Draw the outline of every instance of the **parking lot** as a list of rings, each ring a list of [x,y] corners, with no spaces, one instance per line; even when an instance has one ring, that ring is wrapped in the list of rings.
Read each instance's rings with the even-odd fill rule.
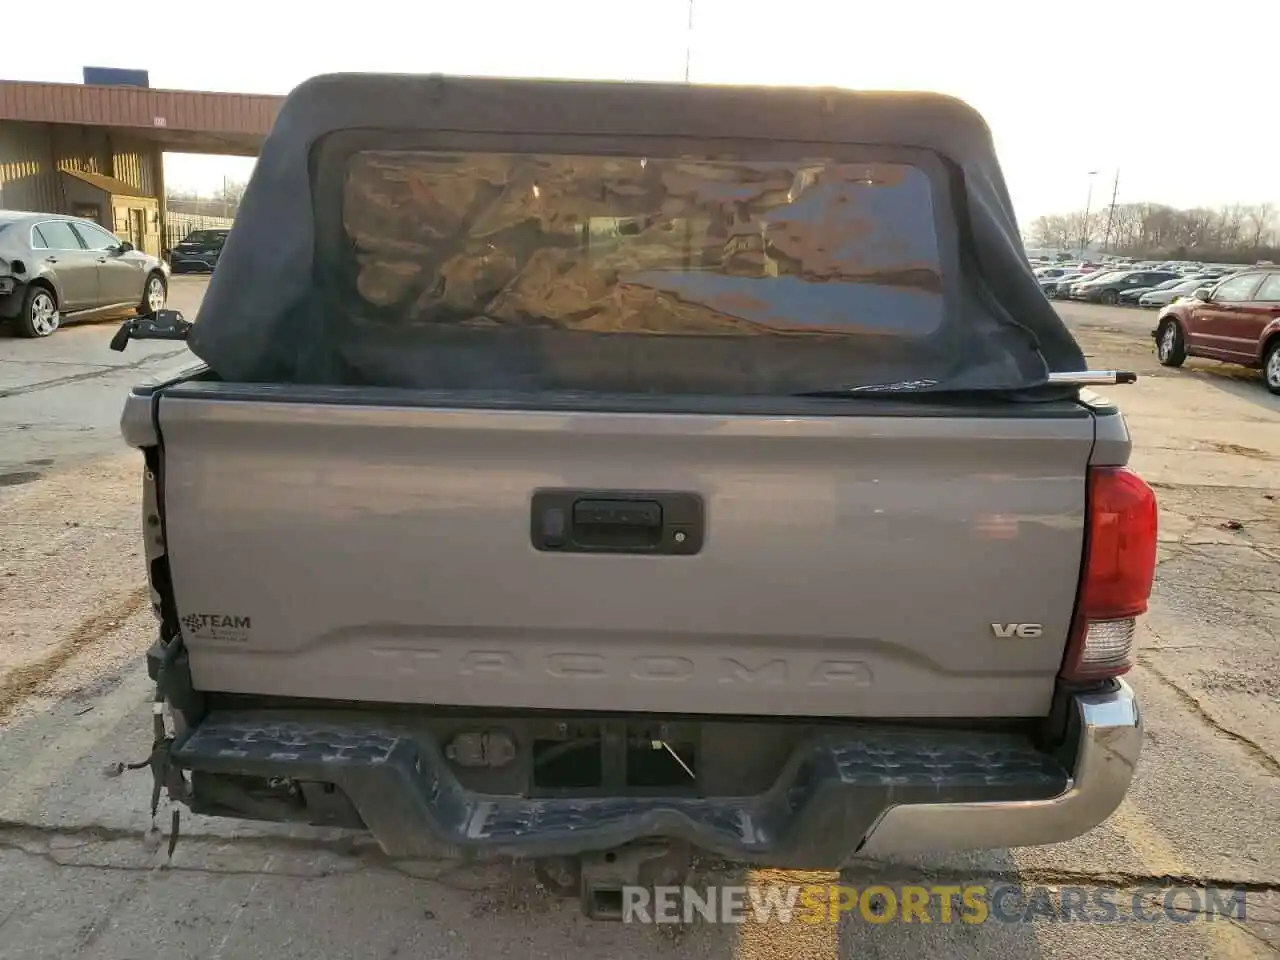
[[[239,824],[188,816],[171,864],[148,836],[149,773],[113,775],[116,762],[141,760],[150,739],[150,687],[140,660],[152,637],[138,536],[138,457],[122,445],[116,424],[127,387],[185,358],[173,343],[135,343],[121,355],[106,349],[116,325],[70,326],[46,340],[20,340],[0,332],[0,726],[0,958],[299,957],[554,957],[558,960],[671,957],[798,960],[983,956],[1005,958],[1255,958],[1280,956],[1280,543],[1280,397],[1269,396],[1255,374],[1197,359],[1174,371],[1156,365],[1150,344],[1154,312],[1112,307],[1060,304],[1095,367],[1137,370],[1140,382],[1108,391],[1123,405],[1136,443],[1132,464],[1155,487],[1162,504],[1158,579],[1131,682],[1141,698],[1149,732],[1134,791],[1111,821],[1080,840],[1055,846],[860,864],[844,878],[849,883],[995,884],[1001,882],[1140,890],[1172,883],[1246,888],[1245,920],[1186,914],[1149,923],[1101,924],[1039,918],[1034,923],[868,924],[854,913],[837,924],[693,924],[675,928],[593,923],[539,887],[527,864],[472,866],[386,860],[365,838],[334,831]],[[762,883],[794,875],[703,862],[700,881]],[[202,277],[177,277],[170,303],[193,317],[205,287]]]

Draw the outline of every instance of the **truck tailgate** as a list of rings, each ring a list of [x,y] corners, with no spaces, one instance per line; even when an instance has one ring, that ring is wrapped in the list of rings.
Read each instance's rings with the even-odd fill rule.
[[[483,707],[888,718],[1045,715],[1062,658],[1081,564],[1087,466],[1095,433],[1092,415],[1075,404],[1014,406],[1007,414],[864,415],[871,403],[833,401],[814,405],[824,415],[664,414],[449,408],[321,402],[249,402],[218,384],[188,384],[162,394],[158,404],[168,555],[194,682],[206,691]],[[536,550],[535,491],[548,490],[686,492],[702,500],[704,541],[692,556]]]

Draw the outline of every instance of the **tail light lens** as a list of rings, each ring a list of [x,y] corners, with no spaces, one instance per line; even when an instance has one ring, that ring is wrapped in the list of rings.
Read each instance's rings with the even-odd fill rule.
[[[1068,680],[1091,680],[1118,676],[1130,670],[1137,615],[1145,614],[1154,578],[1157,544],[1157,505],[1153,490],[1131,470],[1121,467],[1090,468],[1087,495],[1087,518],[1084,561],[1076,609],[1061,676]]]

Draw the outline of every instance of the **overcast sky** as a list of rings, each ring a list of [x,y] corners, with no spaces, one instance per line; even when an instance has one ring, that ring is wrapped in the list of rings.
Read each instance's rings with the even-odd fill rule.
[[[4,79],[80,82],[82,65],[147,68],[155,87],[283,94],[310,75],[336,71],[376,71],[663,80],[683,80],[688,39],[694,82],[836,85],[850,88],[936,90],[964,98],[983,112],[992,128],[1020,220],[1083,207],[1094,170],[1094,204],[1108,201],[1116,169],[1120,169],[1120,202],[1147,200],[1185,206],[1280,200],[1280,1],[1222,0],[1193,8],[1125,0],[1100,5],[1006,0],[863,2],[856,0],[696,0],[690,35],[687,0],[380,0],[323,4],[276,0],[164,3],[152,10],[93,0],[63,0],[56,6],[58,26],[39,43],[6,43],[0,67]],[[245,179],[249,161],[169,155],[167,169],[170,186],[214,189],[225,175]]]

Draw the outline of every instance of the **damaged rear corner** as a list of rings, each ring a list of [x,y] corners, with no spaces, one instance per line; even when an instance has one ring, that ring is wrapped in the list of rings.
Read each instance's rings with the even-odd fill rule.
[[[174,744],[201,719],[204,709],[201,697],[194,692],[178,623],[166,545],[163,504],[163,460],[156,408],[159,398],[158,387],[137,387],[130,393],[122,415],[121,428],[125,440],[143,454],[141,527],[152,610],[158,622],[157,638],[147,653],[148,675],[156,683],[152,706],[153,736],[150,753],[138,762],[117,764],[117,771],[149,769],[152,775],[151,832],[157,834],[156,820],[162,793],[175,802],[190,804],[191,790],[186,775],[171,761]],[[179,810],[173,809],[167,852],[171,858],[179,836]],[[172,710],[172,733],[165,717],[166,702]]]
[[[141,526],[145,561],[152,610],[158,623],[157,637],[147,654],[148,675],[157,683],[157,704],[169,703],[178,733],[197,724],[205,712],[203,698],[194,691],[187,659],[180,632],[167,550],[163,496],[163,447],[158,425],[158,407],[161,383],[133,388],[127,400],[121,419],[121,432],[127,443],[140,451],[143,457]],[[163,726],[157,726],[157,738],[164,735]]]

